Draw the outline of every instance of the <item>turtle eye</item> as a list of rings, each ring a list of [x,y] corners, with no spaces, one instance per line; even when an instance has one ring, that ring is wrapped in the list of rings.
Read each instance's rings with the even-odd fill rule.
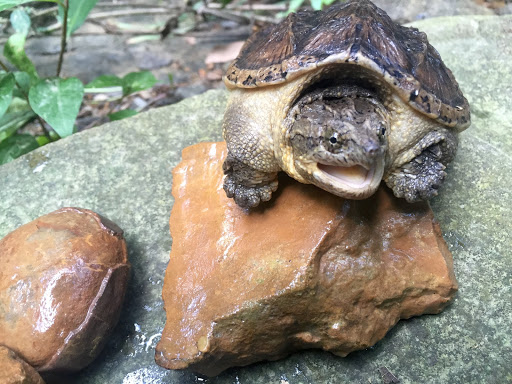
[[[339,137],[339,133],[335,131],[333,132],[332,132],[328,140],[331,145],[334,145],[340,142]]]
[[[380,132],[382,136],[384,136],[386,131],[386,127],[385,126],[381,126]]]

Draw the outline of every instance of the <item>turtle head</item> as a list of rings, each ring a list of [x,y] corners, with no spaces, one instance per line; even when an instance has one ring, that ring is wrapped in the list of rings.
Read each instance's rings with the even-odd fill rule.
[[[376,97],[364,90],[354,86],[348,87],[337,87],[321,91],[314,92],[303,97],[297,102],[291,112],[291,125],[287,135],[288,144],[292,147],[295,171],[306,181],[332,193],[350,199],[363,199],[372,195],[379,186],[384,172],[386,149],[386,131],[388,127],[385,110]]]

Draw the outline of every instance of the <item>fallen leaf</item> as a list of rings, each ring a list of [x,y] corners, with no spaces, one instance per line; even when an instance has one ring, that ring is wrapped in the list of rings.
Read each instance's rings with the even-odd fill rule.
[[[396,384],[400,383],[400,380],[390,372],[388,368],[383,366],[379,368],[379,371],[384,384]]]
[[[222,80],[223,72],[221,69],[215,69],[217,70],[208,71],[206,75],[206,79],[212,81],[218,81]]]
[[[190,45],[196,45],[197,41],[196,37],[192,36],[185,36],[185,38],[184,38],[186,42]]]
[[[205,60],[205,64],[218,63],[224,63],[229,62],[235,59],[244,43],[244,41],[237,41],[228,44],[216,46],[207,56]]]

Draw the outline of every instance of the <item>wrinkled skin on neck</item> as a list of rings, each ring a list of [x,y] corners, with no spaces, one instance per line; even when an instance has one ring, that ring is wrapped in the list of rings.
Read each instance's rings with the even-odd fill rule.
[[[287,133],[287,143],[293,148],[294,163],[297,173],[307,181],[344,198],[363,199],[373,194],[379,186],[384,172],[385,158],[387,148],[386,133],[388,126],[386,110],[374,94],[363,88],[356,86],[337,86],[311,92],[303,96],[294,106],[288,115],[291,126]]]

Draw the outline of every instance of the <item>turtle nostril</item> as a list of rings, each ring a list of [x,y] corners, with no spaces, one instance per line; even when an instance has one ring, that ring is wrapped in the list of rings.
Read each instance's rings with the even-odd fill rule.
[[[369,142],[364,146],[364,148],[365,152],[370,156],[375,156],[379,153],[380,147],[380,146],[377,142],[373,141]]]

